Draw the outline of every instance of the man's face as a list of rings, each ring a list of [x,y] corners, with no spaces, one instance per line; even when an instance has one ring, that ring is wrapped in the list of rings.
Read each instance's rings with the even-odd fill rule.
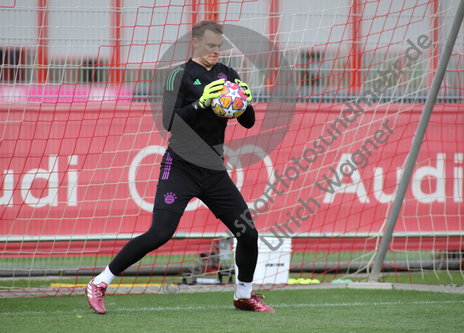
[[[214,32],[210,30],[205,30],[203,37],[198,41],[195,37],[193,40],[195,49],[194,52],[194,58],[197,58],[201,64],[207,68],[210,68],[219,62],[219,58],[220,48],[223,43],[222,35]]]

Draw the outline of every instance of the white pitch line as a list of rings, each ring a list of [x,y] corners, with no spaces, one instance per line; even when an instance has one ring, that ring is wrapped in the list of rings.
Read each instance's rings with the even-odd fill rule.
[[[396,302],[383,302],[365,303],[361,302],[345,303],[346,302],[338,303],[293,304],[269,304],[272,308],[315,307],[342,307],[365,306],[374,306],[397,305],[423,305],[446,304],[460,304],[464,303],[464,300],[451,300],[449,301],[427,301],[405,302],[398,301]],[[233,309],[233,306],[190,306],[186,307],[152,307],[130,308],[109,308],[108,311],[113,312],[124,312],[147,311],[169,311],[202,310]],[[81,313],[87,309],[74,309],[76,310],[66,311],[59,310],[53,311],[33,311],[11,312],[0,312],[0,315],[22,315],[45,314],[66,314]]]

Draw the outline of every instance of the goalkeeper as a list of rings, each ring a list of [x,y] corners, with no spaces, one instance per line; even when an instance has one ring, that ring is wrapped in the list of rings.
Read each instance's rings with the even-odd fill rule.
[[[110,263],[102,273],[89,282],[86,292],[90,306],[98,313],[102,314],[106,313],[104,296],[106,289],[113,279],[127,268],[140,260],[148,253],[155,250],[170,240],[178,226],[181,217],[189,201],[195,196],[204,202],[217,218],[221,220],[233,234],[237,236],[236,261],[239,271],[233,304],[237,309],[262,312],[276,312],[264,303],[260,294],[253,294],[252,283],[258,255],[258,234],[256,228],[243,228],[243,224],[235,225],[235,221],[241,219],[240,215],[245,213],[248,220],[252,221],[246,202],[228,174],[223,164],[223,145],[227,119],[218,117],[211,109],[211,100],[219,96],[226,80],[236,82],[244,89],[247,96],[248,105],[244,113],[238,118],[238,122],[247,129],[255,124],[255,113],[251,104],[252,96],[247,84],[243,83],[235,70],[219,62],[220,47],[223,43],[222,35],[223,27],[214,21],[207,20],[194,24],[192,31],[192,41],[194,48],[193,58],[172,70],[166,79],[162,105],[163,111],[163,126],[171,133],[168,147],[162,160],[153,211],[152,225],[147,232],[129,241]]]

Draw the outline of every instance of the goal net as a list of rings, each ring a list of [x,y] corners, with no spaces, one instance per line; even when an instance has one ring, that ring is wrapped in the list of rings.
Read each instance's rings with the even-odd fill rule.
[[[189,57],[188,36],[194,22],[211,18],[226,26],[221,61],[234,68],[251,88],[257,120],[253,128],[247,131],[234,120],[227,122],[225,157],[231,167],[229,172],[246,201],[260,235],[260,257],[254,281],[267,289],[290,283],[319,283],[365,279],[374,262],[393,199],[458,2],[425,0],[383,1],[308,1],[250,0],[164,0],[107,1],[0,0],[0,295],[19,294],[61,295],[75,292],[106,267],[127,241],[149,230],[161,159],[169,141],[159,120],[163,86],[170,70]],[[460,30],[384,262],[382,279],[394,282],[447,284],[462,282],[464,130],[463,95],[463,34]],[[111,292],[130,293],[169,292],[180,286],[201,285],[208,289],[226,286],[234,281],[234,239],[201,201],[194,199],[189,203],[174,237],[167,244],[147,256],[115,280]]]

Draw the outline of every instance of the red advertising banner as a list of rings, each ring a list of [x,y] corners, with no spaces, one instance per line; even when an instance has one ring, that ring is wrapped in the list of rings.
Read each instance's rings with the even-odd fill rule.
[[[39,236],[54,239],[78,236],[136,234],[145,232],[151,224],[151,213],[159,171],[159,164],[167,144],[155,127],[150,103],[34,103],[0,104],[0,131],[2,138],[0,149],[0,236],[3,241],[17,237],[23,238]],[[422,104],[393,104],[367,106],[364,113],[351,112],[346,104],[298,104],[291,128],[276,150],[268,155],[262,154],[265,148],[250,144],[242,150],[264,158],[253,165],[230,171],[256,219],[258,231],[265,233],[286,231],[288,235],[357,236],[375,235],[382,230],[423,108]],[[462,234],[464,146],[464,114],[459,105],[440,105],[435,106],[396,228],[395,233],[425,233]],[[189,203],[178,228],[178,234],[223,234],[225,228],[202,203],[195,199]],[[235,120],[229,122],[224,156],[233,155],[232,149],[227,147],[227,141],[259,133],[261,123],[266,114],[266,104],[256,104],[257,124],[250,130],[243,129]]]

